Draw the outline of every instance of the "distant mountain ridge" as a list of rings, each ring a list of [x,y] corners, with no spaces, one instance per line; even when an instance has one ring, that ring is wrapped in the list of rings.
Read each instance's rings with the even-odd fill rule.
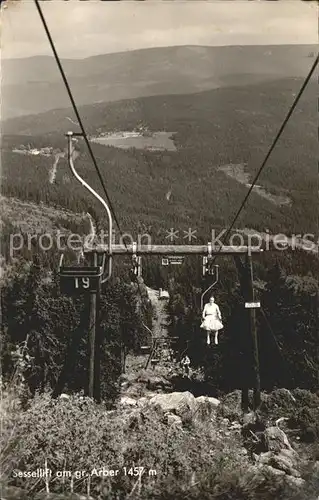
[[[79,60],[64,59],[62,62],[78,105],[92,104],[98,102],[108,102],[126,99],[158,95],[191,93],[237,85],[245,85],[284,78],[304,77],[311,65],[318,47],[310,45],[290,45],[288,46],[241,46],[219,47],[185,46],[143,49],[112,54],[99,55]],[[13,117],[39,113],[59,108],[68,108],[70,104],[54,59],[50,56],[39,56],[23,59],[2,60],[2,121]]]
[[[258,123],[263,129],[268,120],[267,129],[272,121],[278,128],[290,105],[303,82],[303,78],[288,78],[255,84],[232,86],[188,94],[174,94],[150,96],[134,99],[125,99],[113,102],[95,103],[78,107],[87,133],[91,135],[119,130],[132,130],[143,124],[152,131],[163,130],[173,132],[191,127],[196,123],[196,137],[200,130],[201,136],[207,130],[216,137],[225,137],[232,130],[238,134],[242,123],[246,124],[245,136],[246,140],[251,133],[255,136],[253,123]],[[15,144],[24,143],[23,136],[39,136],[50,135],[62,137],[69,130],[78,131],[77,120],[70,105],[66,107],[9,119],[2,124],[2,136],[16,136]],[[314,81],[309,83],[297,108],[303,111],[302,115],[296,114],[290,125],[296,129],[296,138],[302,137],[305,143],[316,133],[316,117],[317,83]]]

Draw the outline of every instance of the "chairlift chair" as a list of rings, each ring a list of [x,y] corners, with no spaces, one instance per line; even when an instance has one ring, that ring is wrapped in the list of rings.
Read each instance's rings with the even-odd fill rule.
[[[208,275],[213,277],[216,279],[209,286],[209,287],[205,289],[201,295],[201,310],[203,310],[204,302],[204,298],[212,289],[218,283],[219,279],[219,266],[217,265],[212,265],[211,262],[211,258],[209,257],[203,257],[203,274],[204,276]]]
[[[106,257],[104,253],[102,256],[102,261],[100,265],[96,266],[67,266],[63,265],[64,258],[64,254],[61,254],[59,265],[60,286],[62,293],[69,295],[79,294],[87,292],[96,293],[101,290],[101,286],[105,281],[105,265]]]
[[[96,259],[99,260],[98,265],[90,266],[63,266],[64,255],[62,253],[59,264],[59,271],[61,291],[67,294],[72,294],[89,292],[96,293],[101,289],[101,285],[110,279],[112,272],[112,228],[113,226],[112,215],[109,207],[102,197],[79,175],[75,168],[73,160],[73,142],[75,137],[83,135],[80,133],[69,132],[66,134],[68,142],[68,161],[70,169],[75,178],[102,204],[107,213],[109,227],[108,246],[108,250],[100,255],[96,254]],[[94,254],[94,247],[89,252]],[[85,248],[84,253],[89,251]]]

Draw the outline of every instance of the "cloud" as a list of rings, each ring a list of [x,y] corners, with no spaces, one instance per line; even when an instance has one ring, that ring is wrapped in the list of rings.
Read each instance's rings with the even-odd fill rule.
[[[42,9],[61,57],[86,57],[91,55],[151,47],[177,45],[216,45],[317,43],[317,9],[315,5],[298,1],[264,2],[227,2],[223,1],[207,2],[109,2],[93,1],[87,2],[54,0],[50,2],[41,2]],[[42,54],[52,54],[39,16],[33,1],[25,1],[3,10],[2,56],[6,58],[17,57],[25,57]]]

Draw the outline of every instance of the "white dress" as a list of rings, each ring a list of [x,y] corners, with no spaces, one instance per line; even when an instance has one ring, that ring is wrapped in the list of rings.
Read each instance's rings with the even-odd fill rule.
[[[223,325],[221,321],[221,315],[220,310],[217,304],[213,303],[214,304],[206,304],[203,311],[203,314],[205,317],[200,326],[202,328],[209,331],[217,331],[223,328]]]

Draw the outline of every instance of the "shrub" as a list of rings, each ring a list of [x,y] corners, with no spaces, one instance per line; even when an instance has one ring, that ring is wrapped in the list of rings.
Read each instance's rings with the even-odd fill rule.
[[[2,329],[3,349],[1,353],[2,372],[5,379],[9,380],[13,373],[16,361],[13,355],[17,345],[26,342],[29,359],[26,359],[23,374],[32,394],[37,390],[43,391],[46,387],[55,388],[57,393],[63,391],[65,387],[74,392],[87,389],[88,371],[88,297],[68,297],[60,293],[58,276],[53,273],[49,276],[46,270],[39,266],[22,264],[10,281],[2,289]],[[115,400],[119,391],[118,379],[121,372],[121,352],[135,349],[144,334],[141,324],[142,312],[136,308],[136,292],[121,279],[109,284],[101,295],[97,329],[97,355],[101,368],[101,386],[97,388],[97,399]]]
[[[145,500],[149,498],[173,500],[187,498],[197,500],[267,500],[273,498],[287,500],[295,497],[288,484],[280,477],[266,476],[252,468],[248,458],[239,454],[240,436],[219,437],[215,423],[208,422],[182,429],[166,425],[162,414],[148,407],[142,409],[106,411],[105,407],[76,394],[68,399],[52,399],[48,392],[34,396],[28,408],[11,411],[11,432],[1,437],[3,453],[1,463],[2,474],[10,486],[23,488],[30,499],[45,488],[45,479],[13,477],[13,470],[30,471],[47,467],[54,472],[47,482],[47,489],[52,492],[66,495],[71,490],[82,494],[89,490],[92,497],[98,499],[118,500],[126,497],[132,492],[131,498]],[[75,471],[83,470],[90,471],[104,467],[108,469],[117,469],[121,472],[115,477],[73,477],[57,478],[54,473],[58,470]],[[137,475],[124,474],[123,467],[145,467],[145,473],[140,480]],[[156,475],[148,475],[148,469],[156,470]],[[309,489],[316,480],[309,478]]]
[[[319,440],[319,407],[315,408],[310,408],[306,406],[298,409],[290,418],[288,422],[289,426],[300,429],[300,438],[305,442],[311,443]]]
[[[119,493],[122,499],[131,491],[137,478],[129,475],[125,476],[122,467],[143,467],[156,470],[157,474],[153,477],[142,477],[143,491],[148,493],[151,497],[162,490],[170,491],[186,490],[190,484],[194,473],[199,478],[204,474],[214,473],[216,480],[225,467],[239,467],[239,463],[230,446],[218,441],[213,432],[203,428],[193,428],[189,431],[166,426],[161,416],[152,409],[139,410],[135,413],[122,411],[107,411],[103,405],[98,405],[90,399],[75,395],[67,399],[52,399],[49,393],[35,395],[28,409],[21,409],[13,414],[11,435],[6,434],[6,442],[1,443],[5,452],[2,458],[1,468],[10,485],[20,487],[28,491],[30,495],[44,488],[44,479],[12,477],[13,470],[30,471],[47,467],[54,472],[49,481],[49,490],[58,493],[70,491],[70,478],[60,479],[53,476],[57,470],[84,470],[88,471],[105,466],[111,469],[120,469],[120,476],[103,478],[94,476],[90,478],[91,495],[103,494],[104,498],[115,499]],[[88,478],[74,478],[74,492],[85,492],[87,488]]]

